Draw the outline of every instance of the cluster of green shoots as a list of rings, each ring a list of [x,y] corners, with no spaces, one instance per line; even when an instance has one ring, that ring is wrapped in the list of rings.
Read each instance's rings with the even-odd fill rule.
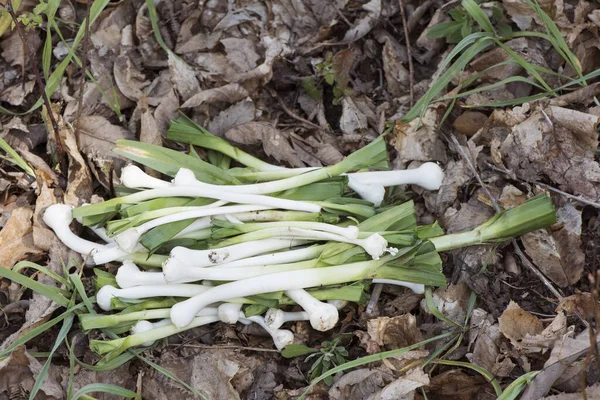
[[[362,303],[370,282],[402,285],[422,294],[427,286],[446,285],[438,252],[460,247],[501,241],[555,223],[555,214],[549,198],[543,195],[497,215],[476,229],[446,236],[438,225],[417,226],[413,201],[396,204],[386,201],[386,187],[411,183],[433,191],[442,185],[443,173],[438,164],[426,163],[416,169],[401,171],[364,171],[387,167],[387,150],[383,136],[351,154],[337,164],[320,168],[289,169],[271,165],[251,156],[182,117],[173,122],[168,135],[169,139],[191,145],[189,154],[143,143],[127,141],[119,142],[114,151],[172,179],[160,179],[131,164],[123,169],[117,198],[77,208],[59,204],[46,209],[44,220],[67,246],[85,256],[90,264],[98,265],[113,262],[121,264],[115,277],[98,268],[95,301],[104,313],[82,314],[79,318],[84,331],[109,328],[114,332],[130,334],[113,340],[91,342],[92,349],[110,361],[131,347],[152,345],[158,340],[195,327],[220,321],[228,323],[258,323],[268,332],[280,351],[295,340],[292,332],[281,327],[293,321],[308,321],[315,330],[326,331],[336,327],[340,311],[348,302]],[[86,240],[74,234],[69,227],[73,219],[89,227],[104,243]],[[208,162],[199,157],[194,146],[201,147]],[[233,160],[241,166],[232,169]]]

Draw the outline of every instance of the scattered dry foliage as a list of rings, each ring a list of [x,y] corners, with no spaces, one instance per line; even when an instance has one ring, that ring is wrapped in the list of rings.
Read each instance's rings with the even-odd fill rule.
[[[429,105],[418,119],[400,120],[444,72],[441,63],[455,46],[449,38],[427,36],[432,27],[451,20],[449,14],[460,2],[401,0],[146,1],[138,0],[110,1],[85,32],[86,1],[55,2],[54,27],[42,11],[40,24],[32,22],[37,1],[25,0],[15,13],[27,17],[21,33],[8,27],[0,38],[0,100],[2,111],[0,135],[34,170],[31,176],[5,158],[1,164],[0,267],[9,269],[22,259],[37,262],[62,275],[64,265],[81,266],[85,261],[62,245],[40,219],[44,208],[57,202],[79,205],[110,198],[126,160],[111,151],[118,139],[131,139],[181,149],[164,138],[170,122],[182,111],[194,121],[257,156],[290,167],[316,167],[332,164],[387,131],[392,164],[396,169],[412,167],[426,161],[439,161],[447,172],[443,186],[434,193],[407,186],[393,195],[415,200],[421,224],[438,221],[448,233],[474,227],[495,214],[494,202],[511,209],[542,190],[551,193],[560,222],[550,228],[525,235],[515,245],[483,246],[446,253],[444,271],[451,285],[435,290],[428,300],[403,288],[385,286],[374,313],[366,313],[363,306],[346,307],[343,323],[334,331],[319,335],[302,322],[293,327],[297,342],[312,346],[351,331],[351,339],[343,341],[351,360],[412,345],[461,326],[465,329],[450,347],[442,340],[335,375],[331,386],[320,383],[307,398],[316,399],[455,399],[493,399],[497,394],[486,376],[460,362],[486,370],[502,389],[528,372],[539,371],[525,390],[522,399],[576,399],[584,389],[589,399],[600,398],[600,370],[595,338],[599,315],[597,269],[600,258],[600,165],[598,161],[599,85],[596,79],[514,106],[510,101],[539,93],[530,70],[497,45],[489,47],[454,75],[446,87],[451,95],[464,91],[463,82],[475,76],[469,89],[481,89],[452,101],[448,98]],[[147,357],[211,399],[295,399],[305,391],[309,366],[301,357],[287,360],[275,353],[259,329],[218,324],[180,334],[146,353]],[[149,399],[196,398],[188,389],[136,358],[111,371],[94,371],[78,365],[69,383],[69,360],[73,355],[89,365],[98,360],[75,323],[67,338],[79,338],[72,355],[64,344],[55,351],[50,370],[36,398],[65,399],[70,383],[74,391],[91,383],[114,384],[134,391]],[[600,10],[596,1],[539,1],[576,57],[583,75],[595,71],[600,57]],[[60,313],[57,303],[5,279],[0,283],[0,350]],[[59,330],[56,326],[0,360],[0,398],[20,398],[30,392],[45,360],[33,357],[51,350]],[[577,71],[540,35],[512,38],[503,45],[536,70],[550,87],[557,88],[577,78]],[[544,21],[525,0],[506,0],[480,5],[499,30],[501,25],[545,34]],[[53,110],[40,106],[42,96],[32,64],[37,62]],[[49,285],[54,283],[42,274],[29,269],[26,274]],[[84,269],[82,276],[86,288],[92,289],[92,274]],[[527,78],[492,87],[486,86],[516,76]],[[542,283],[530,268],[538,269],[548,280]],[[504,100],[505,107],[484,106]],[[81,63],[85,62],[88,74],[84,80]]]

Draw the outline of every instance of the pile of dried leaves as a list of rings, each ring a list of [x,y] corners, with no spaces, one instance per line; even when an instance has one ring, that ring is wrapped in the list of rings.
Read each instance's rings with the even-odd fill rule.
[[[317,385],[309,399],[428,399],[490,399],[498,397],[482,368],[503,388],[530,371],[540,371],[523,392],[523,399],[572,399],[585,388],[588,398],[600,398],[600,370],[595,351],[595,327],[599,317],[596,271],[599,259],[600,165],[598,161],[599,83],[590,78],[583,87],[515,106],[493,108],[476,106],[528,96],[536,89],[522,80],[430,105],[421,118],[408,122],[399,120],[434,82],[440,63],[455,45],[427,35],[432,26],[457,19],[457,2],[402,0],[347,1],[289,0],[249,1],[95,1],[89,10],[85,1],[55,2],[54,26],[35,0],[24,0],[16,12],[26,26],[11,30],[8,13],[0,18],[8,27],[0,39],[0,65],[1,136],[33,169],[34,177],[6,160],[1,165],[0,267],[11,268],[22,259],[37,262],[62,275],[64,264],[82,265],[81,257],[65,248],[40,219],[44,208],[59,201],[77,206],[111,197],[125,160],[110,151],[118,139],[132,139],[172,147],[164,138],[169,124],[181,111],[209,130],[260,157],[292,167],[331,165],[388,129],[394,169],[408,168],[424,161],[439,161],[447,173],[441,190],[430,193],[408,187],[393,196],[415,199],[422,224],[438,221],[449,234],[481,224],[495,213],[494,203],[510,209],[543,190],[552,194],[560,223],[502,246],[483,246],[447,253],[444,272],[453,284],[432,293],[433,305],[408,290],[385,286],[377,304],[344,310],[345,319],[333,333],[319,334],[302,321],[292,327],[298,343],[314,346],[343,334],[349,360],[409,346],[460,326],[466,329],[454,343],[439,341],[336,375],[331,386]],[[294,399],[305,391],[309,366],[301,356],[288,361],[270,349],[270,340],[258,329],[221,324],[192,330],[146,353],[147,357],[211,399]],[[593,1],[540,1],[575,55],[583,74],[594,72],[600,58],[600,10]],[[92,383],[109,383],[131,389],[149,399],[194,398],[187,389],[137,359],[111,371],[74,367],[73,389]],[[4,279],[0,287],[0,350],[55,316],[59,305]],[[18,398],[30,392],[45,360],[34,356],[50,350],[59,331],[56,327],[15,350],[0,362],[0,397]],[[537,66],[552,87],[560,87],[564,76],[577,77],[549,43],[535,35],[508,40],[504,45],[528,63]],[[520,64],[511,62],[505,50],[495,46],[475,58],[454,78],[448,91],[479,72],[475,87],[530,73]],[[485,4],[490,16],[499,10],[503,23],[516,29],[544,32],[543,22],[525,0],[506,0]],[[64,399],[69,382],[69,348],[60,345],[38,397]],[[78,339],[72,353],[81,361],[92,365],[98,358],[87,347],[87,338],[74,326],[67,339]],[[33,63],[37,63],[53,109],[43,108]],[[91,286],[91,275],[84,272],[84,281]],[[81,64],[87,65],[88,76],[84,79]],[[45,275],[34,273],[33,278],[45,281]],[[40,13],[41,23],[28,20]],[[86,15],[93,21],[86,30]]]

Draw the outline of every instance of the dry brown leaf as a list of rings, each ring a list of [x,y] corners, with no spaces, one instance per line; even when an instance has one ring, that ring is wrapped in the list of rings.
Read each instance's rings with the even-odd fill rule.
[[[363,131],[368,128],[366,115],[359,109],[351,97],[345,96],[342,100],[342,115],[340,119],[340,128],[345,134],[349,135]]]
[[[209,103],[222,102],[229,104],[235,103],[245,98],[249,95],[248,91],[242,86],[236,83],[232,83],[217,88],[205,90],[198,93],[186,101],[182,106],[182,108],[190,108],[199,106],[207,102]]]
[[[34,245],[33,236],[32,220],[33,212],[29,207],[20,207],[12,211],[9,220],[0,232],[0,267],[11,269],[15,264],[31,255],[41,254],[43,252]]]
[[[273,157],[280,163],[285,162],[289,164],[293,167],[304,167],[304,165],[290,144],[285,134],[277,129],[266,123],[260,122],[250,122],[245,124],[239,125],[229,130],[225,134],[226,138],[236,143],[249,145],[262,144],[264,150],[267,155]]]
[[[581,248],[581,238],[582,222],[581,211],[577,210],[571,203],[567,203],[557,211],[558,223],[548,230],[540,230],[529,233],[521,237],[526,252],[545,275],[562,288],[580,281],[585,265],[585,256]]]
[[[362,6],[362,9],[368,13],[356,22],[355,25],[346,31],[345,35],[340,44],[344,44],[351,43],[361,38],[371,31],[377,22],[381,14],[382,8],[382,4],[381,0],[372,0]]]
[[[200,32],[186,39],[180,38],[175,49],[176,53],[181,54],[189,53],[193,52],[200,51],[212,50],[218,44],[223,32],[219,30],[212,33],[208,33]]]
[[[540,180],[542,176],[547,177],[565,191],[583,195],[594,201],[600,200],[600,167],[595,160],[586,143],[580,143],[577,136],[560,124],[549,122],[540,111],[535,111],[530,117],[513,127],[511,132],[504,141],[500,149],[507,167],[513,171],[518,178],[528,181]],[[551,115],[551,111],[547,110],[546,115]]]
[[[481,375],[471,376],[457,369],[442,372],[432,377],[427,392],[429,398],[448,400],[493,400],[497,398],[490,384],[486,382],[485,378]]]
[[[574,110],[555,106],[549,106],[548,108],[551,113],[551,117],[554,122],[568,130],[577,138],[577,142],[582,146],[584,150],[594,151],[598,146],[599,143],[597,130],[600,123],[600,117],[595,115]]]
[[[229,62],[237,68],[241,72],[246,72],[256,67],[260,56],[256,53],[256,49],[253,41],[243,38],[227,38],[221,40],[221,42],[225,48]]]
[[[383,63],[387,86],[387,89],[390,94],[394,96],[399,96],[406,94],[406,90],[409,79],[409,74],[407,69],[403,65],[400,56],[390,40],[387,40],[384,46],[382,54],[383,59]]]
[[[585,395],[580,391],[578,389],[577,393],[562,393],[554,395],[541,398],[540,400],[580,400],[584,398],[591,399],[600,399],[600,383],[597,383],[591,386],[590,386],[585,389],[585,393],[586,397],[582,397]]]
[[[256,111],[253,101],[249,98],[247,98],[222,111],[209,122],[208,129],[211,133],[221,137],[224,133],[236,126],[250,122],[254,120]]]
[[[556,310],[557,313],[562,311],[568,314],[579,314],[586,320],[590,320],[593,318],[596,311],[596,301],[593,294],[588,292],[583,292],[560,299],[559,304]]]
[[[392,382],[378,392],[368,397],[368,400],[413,400],[415,397],[415,390],[421,387],[429,385],[430,381],[429,376],[420,368],[413,368],[406,372],[406,374]]]
[[[590,331],[586,329],[574,338],[569,335],[565,335],[555,344],[549,357],[545,364],[543,369],[526,388],[521,396],[521,400],[537,400],[543,397],[555,384],[560,378],[566,374],[573,376],[574,372],[568,372],[570,368],[582,369],[582,365],[578,364],[572,367],[572,365],[575,361],[589,350],[590,344]],[[599,339],[597,337],[595,342],[598,343]]]
[[[17,106],[22,105],[25,100],[26,96],[32,92],[35,86],[35,81],[27,81],[24,85],[20,82],[4,90],[0,95],[0,100],[7,102],[12,105]]]
[[[514,346],[518,346],[521,341],[528,335],[535,335],[540,334],[544,330],[542,322],[535,316],[521,308],[518,304],[513,301],[511,301],[507,308],[499,318],[499,327],[502,334],[511,341]]]
[[[124,96],[133,101],[137,102],[144,94],[143,89],[148,86],[151,82],[146,79],[144,74],[138,70],[136,66],[128,55],[122,54],[117,57],[114,64],[113,72],[116,84],[118,88]]]
[[[368,336],[364,335],[361,340],[363,346],[369,354],[377,353],[385,350],[389,350],[401,348],[417,343],[423,340],[421,333],[416,326],[416,318],[411,314],[406,314],[395,317],[381,317],[374,319],[368,320]]]
[[[527,195],[517,188],[509,184],[504,187],[501,196],[497,199],[504,209],[508,209],[516,207],[524,203],[527,199]]]
[[[422,119],[416,118],[408,124],[397,119],[394,129],[394,134],[393,143],[401,159],[405,163],[411,161],[436,161],[445,162],[447,158],[446,150],[445,146],[440,139],[438,134],[439,110],[436,108],[429,107],[424,114]]]
[[[180,379],[205,394],[206,397],[212,400],[231,400],[240,399],[240,392],[248,390],[259,377],[260,371],[265,372],[264,367],[269,364],[266,360],[254,355],[246,356],[232,350],[213,350],[195,355],[186,359],[182,359],[171,352],[164,354],[160,362],[161,366],[171,371]],[[152,399],[171,398],[191,399],[197,398],[178,384],[157,372],[152,379],[146,378],[144,386],[148,395],[152,394]]]
[[[469,334],[469,345],[473,347],[472,353],[466,355],[470,362],[474,364],[482,367],[497,377],[507,377],[516,365],[508,358],[504,358],[500,352],[501,336],[502,338],[498,323],[494,324],[494,319],[490,314],[482,309],[478,308],[473,310],[470,323],[472,328]]]
[[[141,122],[140,135],[139,139],[141,142],[148,143],[159,146],[163,145],[162,144],[162,136],[159,130],[151,109],[148,105],[146,97],[142,97],[138,106],[141,108]]]
[[[25,351],[25,346],[19,346],[5,359],[0,362],[0,394],[5,393],[10,395],[16,393],[29,393],[33,388],[37,376],[42,368],[41,363]],[[59,378],[51,369],[46,378],[41,385],[40,390],[35,398],[43,400],[60,399],[64,399],[64,392],[57,380]]]
[[[25,49],[22,41],[17,31],[13,30],[11,34],[2,36],[2,41],[0,41],[0,46],[2,49],[2,57],[12,66],[20,66],[29,65],[28,57],[25,53]],[[37,30],[32,29],[24,33],[31,52],[36,53],[40,46],[41,42]]]
[[[168,56],[168,63],[171,74],[171,79],[175,88],[181,97],[183,101],[186,101],[199,92],[200,92],[200,86],[193,69],[187,64],[173,53],[169,51]]]
[[[544,26],[541,18],[530,5],[520,0],[503,0],[502,2],[508,14],[521,30],[530,30],[533,20],[539,25]],[[562,1],[544,1],[540,3],[541,8],[556,22],[561,26],[565,26],[570,24],[564,12]]]
[[[465,320],[467,303],[470,295],[470,291],[467,285],[463,282],[456,285],[451,284],[444,288],[438,288],[433,293],[433,301],[438,310],[448,318],[459,324],[463,324]],[[430,314],[429,310],[426,304],[426,300],[424,298],[421,302],[421,308],[425,313]]]
[[[345,374],[333,384],[329,391],[330,398],[334,400],[360,400],[365,399],[394,379],[394,377],[390,372],[383,368],[377,368],[373,369],[367,368],[364,368],[352,371]]]

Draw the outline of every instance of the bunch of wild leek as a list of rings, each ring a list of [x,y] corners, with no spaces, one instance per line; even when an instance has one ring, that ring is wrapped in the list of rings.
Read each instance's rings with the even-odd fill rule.
[[[516,208],[505,211],[473,230],[445,236],[438,225],[417,226],[413,202],[384,204],[385,187],[406,184],[415,184],[430,190],[438,189],[443,180],[443,171],[435,163],[426,163],[416,170],[361,172],[364,168],[386,168],[387,152],[383,137],[376,140],[332,166],[320,168],[288,169],[268,164],[255,158],[183,118],[173,123],[168,137],[173,140],[203,147],[209,162],[203,161],[192,148],[190,154],[136,142],[119,142],[115,151],[156,171],[172,177],[172,181],[161,180],[132,165],[123,168],[118,198],[73,209],[66,205],[53,205],[45,212],[44,220],[67,246],[84,255],[93,264],[122,263],[115,277],[98,269],[96,302],[103,311],[120,311],[116,313],[81,315],[83,330],[109,328],[120,333],[131,331],[128,336],[108,341],[92,341],[92,348],[110,360],[132,346],[147,346],[162,338],[199,326],[219,321],[260,324],[272,337],[278,350],[293,342],[293,333],[280,327],[289,321],[308,320],[314,329],[325,331],[333,328],[338,321],[340,309],[348,302],[364,302],[366,284],[372,281],[406,286],[417,292],[423,292],[425,285],[440,286],[445,284],[438,252],[464,246],[501,241],[555,223],[555,214],[548,196],[538,196]],[[71,232],[69,226],[74,218],[92,229],[105,244],[84,240]],[[245,168],[229,168],[232,158]],[[286,310],[299,305],[300,311]]]

